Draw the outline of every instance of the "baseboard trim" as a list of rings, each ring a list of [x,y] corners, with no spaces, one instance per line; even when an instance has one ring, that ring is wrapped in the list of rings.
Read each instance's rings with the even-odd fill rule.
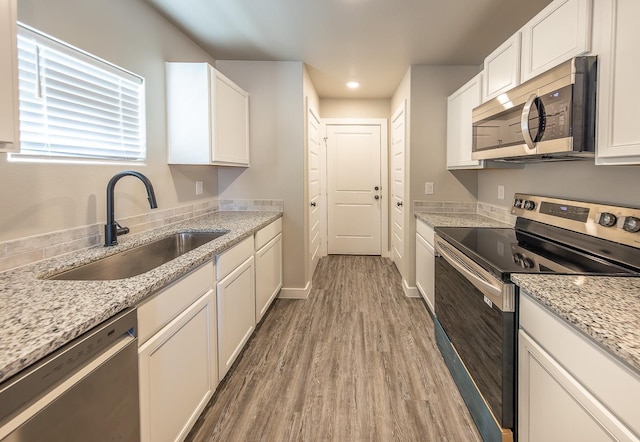
[[[307,299],[310,293],[312,286],[311,281],[309,281],[304,288],[287,288],[283,287],[280,291],[278,298],[285,299]]]
[[[402,283],[403,289],[403,291],[406,297],[413,298],[420,298],[421,296],[417,288],[418,287],[412,287],[408,286],[407,281],[403,279]]]

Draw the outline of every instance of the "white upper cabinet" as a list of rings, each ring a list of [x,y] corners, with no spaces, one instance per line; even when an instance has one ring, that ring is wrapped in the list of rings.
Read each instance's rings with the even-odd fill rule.
[[[19,150],[19,125],[17,47],[17,9],[16,0],[0,0],[0,103],[3,103],[0,107],[0,152],[15,152]]]
[[[249,121],[248,94],[234,83],[207,63],[167,63],[166,71],[167,77],[167,109],[168,143],[169,147],[168,162],[172,164],[223,165],[249,167]]]
[[[484,59],[483,96],[485,101],[497,96],[520,84],[520,49],[521,39],[520,32],[517,32]]]
[[[591,34],[592,0],[555,0],[539,13],[522,28],[521,81],[524,82],[573,57],[589,52],[591,48]]]
[[[640,2],[636,0],[598,0],[595,4],[595,13],[597,18],[594,22],[594,45],[598,55],[599,71],[596,164],[607,165],[640,164],[640,125],[637,120],[640,113],[640,84],[637,73],[640,68],[640,60],[638,56],[638,42],[640,42],[640,28],[638,24],[640,16]]]
[[[473,108],[481,104],[481,91],[483,74],[480,73],[473,78],[450,96],[448,97],[447,118],[447,169],[470,169],[483,167],[483,160],[474,160],[471,158],[472,148],[472,112]]]

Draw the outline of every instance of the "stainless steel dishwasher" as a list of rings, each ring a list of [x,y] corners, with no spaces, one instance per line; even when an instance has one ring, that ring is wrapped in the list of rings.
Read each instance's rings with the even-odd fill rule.
[[[0,440],[8,442],[56,441],[140,441],[137,348],[137,321],[135,309],[128,309],[87,332],[36,364],[11,378],[0,385]]]

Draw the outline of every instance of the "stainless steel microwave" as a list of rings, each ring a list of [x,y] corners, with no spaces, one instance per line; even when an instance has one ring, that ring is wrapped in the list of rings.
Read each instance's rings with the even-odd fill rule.
[[[576,159],[593,157],[595,149],[596,87],[596,57],[584,56],[571,59],[546,72],[475,108],[472,114],[473,133],[472,158],[520,162],[535,160],[555,160]]]

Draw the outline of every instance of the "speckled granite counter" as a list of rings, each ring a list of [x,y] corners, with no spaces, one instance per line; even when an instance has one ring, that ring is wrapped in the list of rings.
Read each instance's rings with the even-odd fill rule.
[[[136,235],[119,237],[119,245],[111,248],[97,247],[62,256],[5,272],[0,273],[0,383],[4,380],[122,310],[135,305],[147,296],[200,265],[282,216],[282,212],[217,212],[163,228]],[[225,235],[150,271],[131,278],[111,281],[61,281],[40,279],[168,235],[180,231],[195,231],[200,230],[228,230]]]
[[[583,333],[631,367],[640,373],[640,278],[613,277],[538,275],[515,274],[510,277],[514,282],[550,311]]]
[[[436,213],[415,211],[414,214],[416,218],[426,223],[432,227],[512,227],[512,226],[497,220],[477,214],[469,213]]]

